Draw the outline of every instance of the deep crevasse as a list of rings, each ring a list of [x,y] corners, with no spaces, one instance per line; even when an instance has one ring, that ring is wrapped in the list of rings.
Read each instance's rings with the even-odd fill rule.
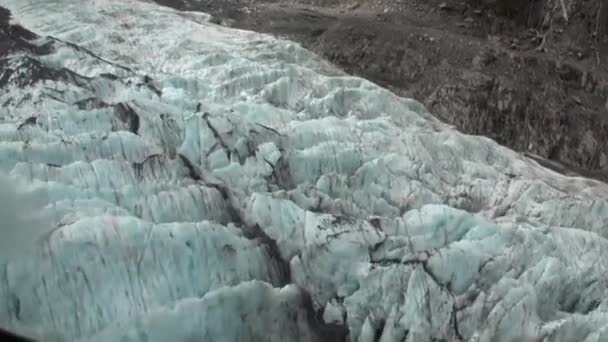
[[[516,337],[550,336],[551,341],[605,341],[608,313],[605,255],[608,189],[604,183],[558,175],[485,138],[463,135],[436,121],[419,103],[394,95],[362,79],[345,76],[295,44],[254,33],[228,29],[208,23],[205,14],[181,13],[148,3],[132,1],[1,1],[17,22],[39,35],[32,44],[44,48],[15,50],[2,61],[0,144],[0,167],[21,192],[14,204],[15,224],[4,229],[29,228],[2,242],[6,261],[0,274],[0,325],[32,336],[101,341],[238,341],[331,341],[346,326],[351,341],[511,341]],[[26,213],[18,211],[34,197],[39,216],[24,224]],[[34,248],[19,253],[26,237]],[[319,312],[326,324],[319,322],[313,311]]]

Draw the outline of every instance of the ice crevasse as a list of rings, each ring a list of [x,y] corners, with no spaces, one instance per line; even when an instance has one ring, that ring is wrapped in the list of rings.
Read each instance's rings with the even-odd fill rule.
[[[143,1],[0,0],[0,170],[2,234],[0,241],[0,326],[42,340],[73,341],[509,341],[608,341],[607,257],[608,187],[599,181],[560,175],[488,139],[459,133],[436,119],[418,102],[397,96],[363,79],[347,76],[292,42],[213,25],[206,14],[175,11]]]

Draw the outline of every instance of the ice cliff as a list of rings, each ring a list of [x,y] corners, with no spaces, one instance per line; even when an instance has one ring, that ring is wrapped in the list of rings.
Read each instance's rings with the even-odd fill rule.
[[[596,181],[559,175],[485,138],[461,134],[439,122],[415,100],[401,98],[365,80],[344,75],[294,43],[250,32],[233,30],[211,24],[205,14],[181,12],[134,0],[0,0],[0,24],[0,164],[2,192],[0,252],[0,326],[43,340],[114,341],[435,341],[608,341],[608,229],[608,186]]]

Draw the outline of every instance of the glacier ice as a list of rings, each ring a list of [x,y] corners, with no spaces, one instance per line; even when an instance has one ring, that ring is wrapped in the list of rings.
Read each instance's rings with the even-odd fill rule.
[[[544,338],[549,341],[605,341],[608,329],[607,260],[608,185],[593,180],[562,176],[486,138],[461,134],[437,120],[414,100],[401,98],[363,79],[347,76],[294,43],[251,32],[229,29],[209,23],[207,14],[175,11],[142,1],[0,0],[17,22],[37,35],[4,23],[0,36],[12,48],[0,56],[0,150],[2,237],[0,244],[0,326],[44,340],[113,341],[336,341],[513,341],[519,338]]]

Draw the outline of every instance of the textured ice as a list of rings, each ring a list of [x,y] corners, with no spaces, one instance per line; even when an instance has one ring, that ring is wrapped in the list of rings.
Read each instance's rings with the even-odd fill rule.
[[[485,138],[464,135],[437,121],[417,101],[401,98],[362,79],[346,76],[296,44],[255,33],[228,29],[209,23],[207,14],[177,12],[142,1],[0,0],[0,5],[10,9],[16,22],[39,35],[31,44],[50,51],[28,49],[12,52],[0,65],[0,172],[2,229],[0,287],[0,326],[44,340],[120,341],[336,341],[347,330],[349,341],[515,341],[518,337],[552,341],[607,341],[608,335],[607,264],[608,185],[596,181],[559,175]]]

